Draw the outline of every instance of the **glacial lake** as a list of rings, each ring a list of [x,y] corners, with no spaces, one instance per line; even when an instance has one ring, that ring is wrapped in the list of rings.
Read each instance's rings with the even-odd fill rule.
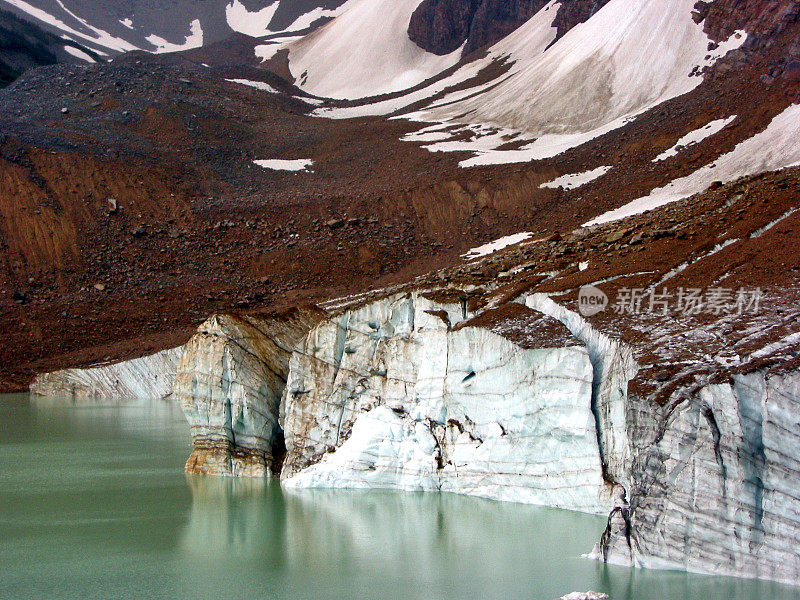
[[[163,401],[141,401],[119,406],[73,406],[70,401],[0,395],[0,599],[211,600],[406,598],[447,599],[553,600],[571,591],[592,589],[608,593],[616,600],[757,600],[800,599],[800,589],[756,581],[610,567],[581,558],[599,537],[606,519],[558,510],[451,495],[372,491],[310,491],[286,493],[274,482],[205,478],[185,475],[182,468],[190,449],[189,430],[178,407]]]

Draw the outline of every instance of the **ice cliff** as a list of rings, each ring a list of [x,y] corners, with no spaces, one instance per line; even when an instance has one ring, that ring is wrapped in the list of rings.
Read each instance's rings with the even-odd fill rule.
[[[260,375],[255,380],[275,383],[266,403],[276,416],[267,423],[285,437],[286,453],[280,474],[284,487],[379,488],[446,491],[609,514],[609,526],[591,556],[619,564],[764,578],[790,583],[800,580],[800,558],[793,549],[800,534],[800,374],[763,367],[675,387],[666,402],[630,393],[628,383],[639,371],[631,348],[594,328],[586,319],[539,293],[494,306],[473,309],[452,290],[448,293],[419,291],[393,295],[330,315],[317,322],[285,357],[285,381]],[[225,437],[217,419],[196,438],[196,448],[203,448],[203,439],[225,439],[231,454],[248,436]],[[249,358],[233,353],[228,366],[244,378]],[[248,407],[252,398],[229,394],[232,406]],[[232,468],[217,471],[259,475],[267,469]],[[198,400],[220,393],[197,388]],[[194,361],[188,353],[181,365]]]
[[[186,465],[186,472],[216,475],[264,476],[280,464],[283,454],[283,434],[277,423],[278,408],[288,373],[289,357],[292,349],[319,318],[317,312],[309,309],[297,311],[271,319],[222,315],[212,317],[199,328],[198,332],[186,345],[175,378],[175,395],[191,427],[194,449]]]
[[[448,491],[513,501],[548,505],[589,512],[607,512],[612,494],[602,470],[592,398],[593,367],[586,347],[553,318],[518,305],[510,311],[487,311],[475,318],[463,304],[437,301],[417,292],[387,298],[321,322],[293,355],[280,412],[288,450],[282,473],[284,485],[292,487],[369,487]],[[542,335],[514,341],[497,332],[511,320],[526,321],[526,328]]]
[[[180,347],[167,350],[151,355],[118,363],[103,365],[85,369],[68,369],[38,375],[30,387],[30,392],[40,396],[111,400],[145,398],[161,398],[171,395],[178,362],[184,349]]]
[[[800,372],[772,373],[764,369],[745,374],[734,375],[730,381],[705,385],[658,410],[631,403],[627,416],[633,453],[629,503],[620,503],[611,513],[607,529],[592,556],[617,564],[655,568],[683,569],[703,573],[771,579],[795,585],[800,579],[800,556],[797,552],[800,526]]]

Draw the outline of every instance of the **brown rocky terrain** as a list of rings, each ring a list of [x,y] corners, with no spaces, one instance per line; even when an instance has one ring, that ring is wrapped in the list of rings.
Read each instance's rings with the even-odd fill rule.
[[[676,266],[695,261],[723,241],[741,240],[681,271],[670,284],[705,288],[724,275],[727,287],[761,287],[778,300],[770,305],[787,314],[797,282],[798,262],[793,243],[795,214],[755,239],[746,237],[798,205],[797,169],[750,178],[617,225],[571,234],[584,222],[699,168],[765,128],[771,119],[800,98],[797,73],[799,28],[797,2],[719,2],[697,5],[697,17],[716,40],[742,28],[749,32],[746,44],[720,61],[693,93],[662,104],[623,127],[546,161],[465,169],[457,167],[464,153],[434,153],[399,139],[419,125],[377,117],[333,121],[309,116],[313,107],[291,83],[251,62],[253,41],[242,36],[224,43],[173,55],[127,54],[105,65],[50,67],[29,72],[0,95],[0,318],[6,341],[0,352],[0,389],[23,390],[35,372],[144,354],[184,342],[198,324],[213,312],[261,313],[408,282],[431,271],[455,281],[476,277],[484,282],[503,273],[505,257],[467,265],[460,256],[468,249],[507,234],[530,230],[539,242],[521,249],[530,265],[507,280],[509,288],[574,293],[582,284],[613,279],[602,288],[612,295],[618,287],[648,287]],[[689,147],[672,159],[655,163],[651,160],[689,131],[734,113],[739,118],[712,139]],[[558,176],[592,169],[600,165],[613,166],[606,176],[574,190],[540,188]],[[253,159],[308,158],[315,162],[311,173],[261,170]],[[624,336],[648,339],[638,321],[600,314]],[[600,4],[572,3],[561,7],[570,22],[588,18]],[[254,79],[278,89],[276,95],[225,80]],[[691,330],[707,325],[702,314],[683,324]],[[432,10],[439,4],[423,3],[419,10]]]

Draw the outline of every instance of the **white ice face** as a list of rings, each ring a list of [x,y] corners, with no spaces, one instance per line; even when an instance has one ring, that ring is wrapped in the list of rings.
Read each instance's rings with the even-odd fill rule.
[[[461,305],[436,303],[414,294],[382,300],[319,325],[308,337],[303,351],[293,354],[282,411],[288,451],[283,478],[288,487],[373,487],[446,491],[602,513],[611,507],[611,494],[603,477],[597,430],[592,405],[594,370],[587,348],[578,340],[566,347],[525,349],[484,328],[467,326],[453,331],[451,327],[469,317]]]

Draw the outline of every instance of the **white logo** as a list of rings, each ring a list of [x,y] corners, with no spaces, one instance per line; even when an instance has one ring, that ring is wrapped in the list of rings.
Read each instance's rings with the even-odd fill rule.
[[[585,286],[580,289],[578,299],[578,309],[581,315],[588,317],[595,315],[603,311],[608,304],[609,300],[606,294],[601,290],[594,286]]]

